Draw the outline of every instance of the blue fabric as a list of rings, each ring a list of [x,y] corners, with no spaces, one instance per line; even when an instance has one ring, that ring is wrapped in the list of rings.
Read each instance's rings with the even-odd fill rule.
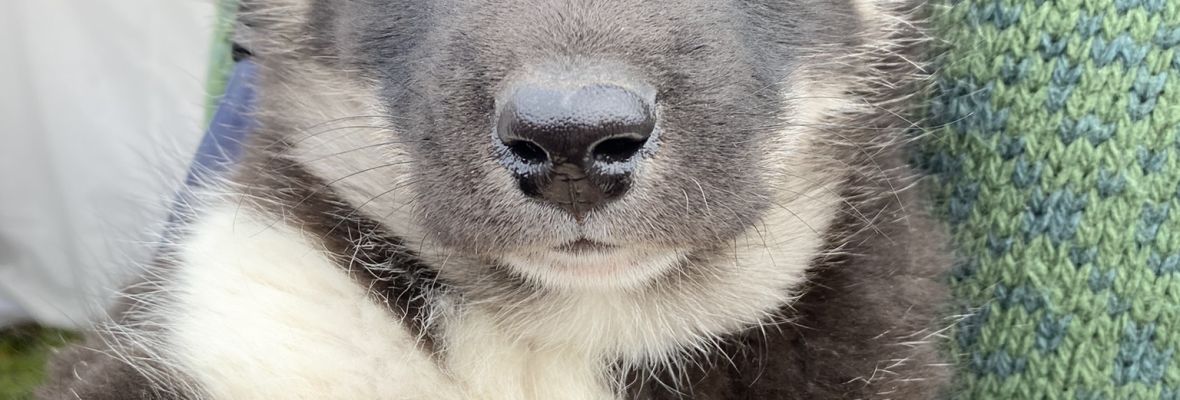
[[[232,70],[223,95],[190,165],[184,184],[178,189],[168,220],[165,236],[171,237],[181,235],[179,229],[187,223],[193,215],[193,209],[190,202],[194,197],[194,193],[212,179],[216,178],[225,173],[238,161],[243,151],[244,142],[253,127],[252,111],[256,94],[254,83],[257,66],[248,59],[236,62]]]
[[[257,70],[257,65],[246,59],[235,64],[217,110],[213,116],[209,127],[199,146],[184,183],[191,189],[200,186],[203,180],[225,172],[237,161],[242,152],[243,143],[253,124],[251,113],[255,98],[254,80]]]

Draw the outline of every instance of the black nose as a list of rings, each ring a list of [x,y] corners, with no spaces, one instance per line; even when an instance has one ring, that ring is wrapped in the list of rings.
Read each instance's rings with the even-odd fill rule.
[[[526,194],[545,201],[569,212],[578,218],[625,193],[629,189],[632,174],[641,158],[654,148],[652,136],[655,131],[654,90],[634,90],[611,84],[567,85],[557,84],[520,84],[500,104],[496,133],[503,146],[503,163],[518,176],[521,188]]]

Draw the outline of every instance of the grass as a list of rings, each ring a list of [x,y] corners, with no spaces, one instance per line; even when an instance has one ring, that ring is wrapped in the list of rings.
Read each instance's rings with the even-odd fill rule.
[[[77,339],[77,335],[64,331],[27,325],[0,329],[0,399],[23,399],[30,398],[33,390],[42,380],[44,373],[44,366],[54,348],[62,346]]]

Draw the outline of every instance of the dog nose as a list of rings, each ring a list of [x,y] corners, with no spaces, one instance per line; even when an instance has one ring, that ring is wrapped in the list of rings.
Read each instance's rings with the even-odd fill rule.
[[[499,137],[515,155],[526,161],[536,163],[548,161],[556,165],[570,163],[591,167],[595,163],[613,163],[626,161],[635,156],[648,140],[654,128],[654,117],[651,111],[652,106],[636,93],[615,85],[594,85],[575,88],[571,90],[531,85],[518,88],[503,107],[498,125]]]
[[[631,176],[644,154],[651,152],[656,124],[654,112],[654,91],[633,90],[613,84],[565,85],[532,83],[519,85],[498,106],[499,114],[495,133],[503,147],[502,162],[517,175],[521,189],[526,194],[563,209],[578,218],[625,193],[630,188]]]

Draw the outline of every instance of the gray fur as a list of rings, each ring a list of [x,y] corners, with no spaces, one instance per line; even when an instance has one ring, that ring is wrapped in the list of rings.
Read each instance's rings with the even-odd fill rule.
[[[315,160],[302,166],[291,154],[308,125],[289,106],[301,101],[286,90],[329,70],[339,80],[377,88],[380,116],[362,123],[376,126],[386,141],[366,144],[407,155],[409,166],[400,177],[422,231],[455,254],[456,265],[422,280],[412,276],[375,290],[379,299],[413,300],[390,305],[428,339],[431,333],[422,302],[441,291],[455,292],[468,301],[502,303],[508,317],[527,319],[548,292],[500,265],[479,262],[500,249],[559,245],[578,237],[577,223],[521,195],[514,186],[493,184],[503,172],[491,147],[494,101],[506,79],[538,65],[621,65],[656,87],[662,137],[654,162],[673,168],[677,174],[636,174],[637,186],[623,207],[609,207],[591,216],[588,224],[607,227],[617,242],[685,246],[694,250],[679,271],[650,283],[652,293],[691,288],[693,279],[710,279],[711,260],[775,206],[776,180],[769,167],[782,159],[767,154],[767,141],[790,126],[793,109],[784,106],[791,79],[807,81],[816,70],[854,83],[844,95],[872,105],[861,112],[838,116],[822,129],[823,150],[839,161],[836,185],[844,202],[834,228],[824,232],[824,251],[816,255],[798,301],[781,307],[778,325],[754,327],[722,337],[710,352],[685,351],[689,369],[619,363],[629,398],[753,399],[936,398],[943,393],[949,373],[938,346],[945,289],[940,276],[948,262],[941,228],[922,212],[921,192],[904,163],[902,134],[908,127],[906,98],[915,92],[920,69],[908,61],[919,53],[920,32],[910,24],[892,32],[891,48],[869,47],[865,18],[850,0],[433,0],[245,0],[239,38],[263,67],[259,125],[247,159],[234,179],[236,191],[264,201],[248,206],[304,224],[347,268],[357,259],[416,271],[433,267],[404,245],[387,213],[380,195],[359,204],[338,193],[351,189],[336,176],[316,176]],[[80,349],[63,358],[42,398],[71,398],[71,393],[93,393],[82,398],[171,398],[145,380],[140,370]],[[359,281],[367,285],[392,279],[373,271],[361,271]],[[912,16],[917,6],[902,4],[890,12]],[[357,234],[376,239],[365,247],[352,240]],[[183,371],[170,379],[183,383]]]
[[[760,145],[782,127],[784,81],[801,63],[847,58],[854,52],[858,22],[848,0],[742,1],[685,0],[557,1],[394,1],[314,1],[303,33],[305,48],[283,51],[300,63],[321,62],[331,71],[351,71],[360,79],[377,82],[392,125],[413,159],[416,199],[432,237],[446,245],[472,252],[541,243],[546,238],[574,223],[567,218],[538,219],[537,206],[512,187],[492,187],[484,183],[503,169],[494,160],[491,146],[494,99],[503,80],[521,69],[544,63],[612,62],[631,67],[657,87],[663,137],[658,157],[683,173],[661,177],[658,188],[634,191],[628,209],[610,208],[593,219],[611,227],[613,237],[620,242],[636,241],[711,246],[742,231],[771,205],[766,164]],[[852,67],[835,64],[823,68],[832,74],[853,74]],[[701,216],[706,201],[727,206]],[[686,190],[698,195],[683,198]],[[269,29],[262,20],[258,29]],[[472,210],[483,211],[472,219]]]

